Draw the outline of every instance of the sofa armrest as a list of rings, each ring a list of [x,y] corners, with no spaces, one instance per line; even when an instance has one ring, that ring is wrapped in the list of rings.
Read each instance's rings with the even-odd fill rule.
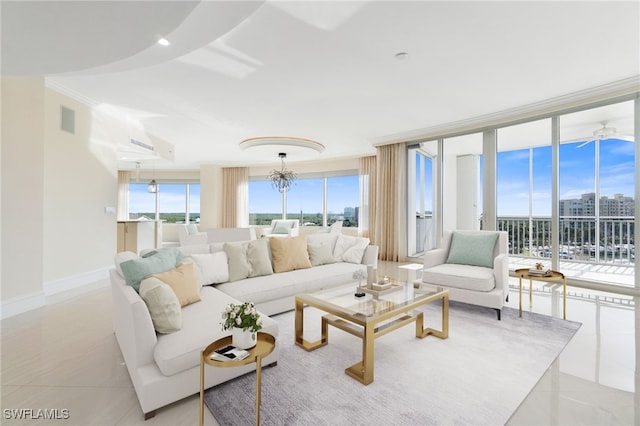
[[[509,280],[508,267],[508,263],[509,259],[507,254],[501,254],[496,256],[494,260],[494,276],[496,284],[496,288],[502,288],[506,299],[509,289],[508,278]]]
[[[114,269],[110,271],[111,279],[114,323],[114,331],[123,356],[130,371],[140,366],[154,362],[153,354],[157,341],[156,333],[147,307],[145,303],[131,286],[127,286]]]
[[[447,250],[442,248],[438,248],[440,249],[435,249],[424,252],[424,269],[425,269],[442,264],[446,262]]]
[[[365,250],[361,264],[371,266],[375,269],[377,269],[378,261],[378,253],[379,249],[378,246],[372,245],[368,245]]]

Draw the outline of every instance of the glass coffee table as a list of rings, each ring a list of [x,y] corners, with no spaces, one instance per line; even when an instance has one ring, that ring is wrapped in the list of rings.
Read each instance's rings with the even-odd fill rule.
[[[296,295],[295,300],[295,344],[308,351],[312,351],[328,344],[328,324],[363,339],[363,360],[344,370],[346,374],[366,385],[374,381],[374,341],[377,338],[415,321],[416,337],[421,338],[431,335],[444,339],[448,338],[449,328],[449,295],[448,290],[426,286],[403,283],[394,291],[377,294],[368,294],[359,298],[354,296],[356,283],[312,293]],[[321,339],[314,342],[304,340],[304,306],[311,306],[326,313],[321,319]],[[415,311],[415,308],[441,299],[442,314],[441,330],[424,327],[423,312]]]

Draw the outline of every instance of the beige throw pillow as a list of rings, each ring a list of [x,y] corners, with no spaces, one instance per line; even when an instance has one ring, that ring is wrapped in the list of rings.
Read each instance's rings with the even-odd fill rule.
[[[182,307],[201,300],[199,292],[200,288],[197,283],[196,276],[194,269],[194,264],[190,263],[183,264],[172,270],[163,273],[151,275],[152,276],[169,285],[176,295]]]
[[[275,273],[284,272],[296,269],[301,269],[310,268],[311,266],[307,249],[306,238],[302,236],[290,238],[270,238],[270,243],[273,261],[273,269]]]

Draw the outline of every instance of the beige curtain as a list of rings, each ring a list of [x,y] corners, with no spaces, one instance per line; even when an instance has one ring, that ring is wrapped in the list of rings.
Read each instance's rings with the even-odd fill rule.
[[[223,185],[222,202],[223,202],[222,217],[222,226],[231,228],[240,227],[249,227],[248,197],[249,167],[235,167],[233,168],[222,168]]]
[[[372,245],[375,245],[374,233],[376,217],[376,192],[377,188],[376,175],[376,156],[368,156],[359,158],[360,191],[359,226],[359,235],[370,239]]]
[[[117,202],[117,220],[129,220],[129,186],[131,178],[131,171],[118,171],[117,184],[118,189]]]
[[[378,147],[376,168],[377,174],[376,213],[374,239],[379,248],[379,259],[391,261],[406,260],[406,205],[407,153],[405,144],[400,143]]]

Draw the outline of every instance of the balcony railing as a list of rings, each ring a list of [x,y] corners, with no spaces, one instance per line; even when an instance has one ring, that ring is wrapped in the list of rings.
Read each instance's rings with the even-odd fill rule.
[[[635,253],[634,236],[635,218],[627,215],[622,217],[602,217],[597,221],[592,217],[561,217],[559,221],[559,243],[558,252],[561,270],[569,277],[629,286],[634,286],[634,271]],[[500,216],[497,221],[498,229],[508,232],[510,263],[510,269],[532,266],[543,258],[550,262],[553,253],[551,217]],[[429,215],[416,218],[416,254],[431,249],[427,235],[432,223],[432,217]]]

